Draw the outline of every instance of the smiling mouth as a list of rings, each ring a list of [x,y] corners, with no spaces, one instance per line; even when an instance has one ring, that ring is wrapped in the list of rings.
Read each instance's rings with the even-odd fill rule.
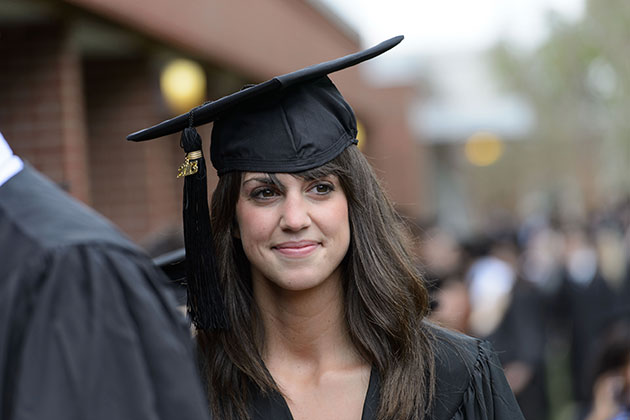
[[[308,241],[302,241],[298,242],[288,242],[276,245],[271,248],[279,253],[284,256],[291,257],[302,257],[307,256],[314,252],[318,248],[320,244],[318,242]]]

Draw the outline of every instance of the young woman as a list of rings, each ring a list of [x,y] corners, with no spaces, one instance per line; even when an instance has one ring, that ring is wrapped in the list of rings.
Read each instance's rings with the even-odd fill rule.
[[[375,56],[398,43],[399,39],[357,54],[279,77],[204,106],[184,117],[200,121],[214,120],[210,158],[221,177],[212,199],[212,224],[222,310],[230,327],[214,328],[202,325],[197,334],[212,415],[218,419],[523,419],[496,359],[485,343],[437,329],[423,321],[428,309],[427,291],[409,256],[403,228],[371,168],[356,146],[356,122],[353,112],[326,74]],[[132,135],[132,139],[145,139],[167,134],[160,126]],[[200,293],[192,291],[194,320],[212,308],[204,308],[195,300]]]

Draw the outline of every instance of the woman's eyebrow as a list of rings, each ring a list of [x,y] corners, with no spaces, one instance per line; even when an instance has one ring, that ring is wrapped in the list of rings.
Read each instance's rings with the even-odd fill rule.
[[[263,176],[259,177],[255,177],[249,178],[243,181],[242,185],[244,186],[246,184],[251,181],[254,181],[269,185],[274,185],[276,184],[271,177],[268,177]]]

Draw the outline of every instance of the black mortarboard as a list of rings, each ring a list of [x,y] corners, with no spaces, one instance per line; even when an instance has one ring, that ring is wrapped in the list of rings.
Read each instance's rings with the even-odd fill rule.
[[[317,167],[335,158],[348,146],[356,143],[357,128],[354,113],[327,75],[373,58],[392,48],[402,41],[403,37],[397,36],[363,51],[301,69],[246,88],[217,100],[203,104],[186,113],[130,135],[126,139],[134,141],[145,141],[182,131],[181,144],[187,154],[179,175],[185,176],[184,193],[184,226],[189,312],[195,325],[200,328],[226,328],[227,324],[215,271],[214,256],[208,209],[205,162],[201,150],[201,139],[194,127],[214,121],[211,145],[211,160],[219,175],[231,171],[271,172],[298,172]]]

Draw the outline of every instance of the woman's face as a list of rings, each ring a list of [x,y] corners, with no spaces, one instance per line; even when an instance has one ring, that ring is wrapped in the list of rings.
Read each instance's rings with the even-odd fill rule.
[[[239,196],[236,207],[237,229],[245,253],[251,265],[253,282],[264,281],[286,290],[297,291],[313,288],[340,274],[340,264],[347,252],[350,240],[347,199],[336,176],[331,175],[315,180],[306,180],[287,174],[276,174],[277,185],[268,174],[245,172],[242,177]]]

